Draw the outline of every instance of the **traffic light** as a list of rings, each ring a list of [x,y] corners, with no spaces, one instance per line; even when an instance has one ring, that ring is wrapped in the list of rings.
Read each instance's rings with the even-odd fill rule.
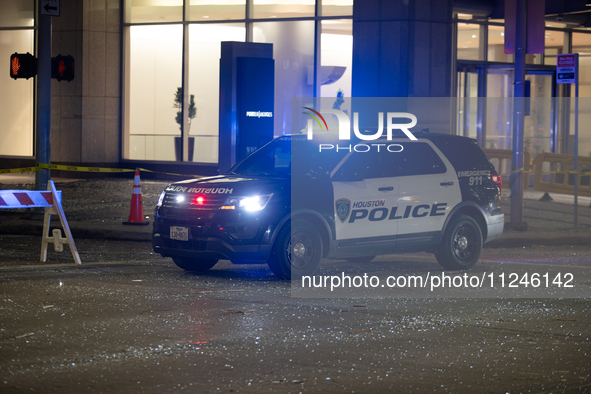
[[[36,76],[37,72],[37,60],[34,56],[27,52],[26,54],[22,53],[15,53],[11,55],[10,60],[10,77],[15,79],[24,78],[28,79]]]
[[[69,82],[74,79],[74,58],[69,55],[65,56],[61,55],[55,56],[57,57],[52,57],[51,68],[51,77],[60,81],[65,80]]]

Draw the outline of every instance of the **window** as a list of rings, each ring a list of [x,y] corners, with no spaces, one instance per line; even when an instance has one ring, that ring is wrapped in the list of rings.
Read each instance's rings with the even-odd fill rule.
[[[387,155],[394,155],[394,153],[387,152],[381,153],[373,152],[352,152],[344,163],[340,167],[332,178],[333,181],[342,182],[355,182],[367,179],[390,177],[395,176],[394,166],[390,164]]]
[[[218,163],[219,107],[219,68],[221,53],[221,41],[244,41],[245,35],[245,29],[244,24],[235,24],[193,24],[189,26],[189,94],[195,96],[195,103],[196,111],[195,118],[191,120],[189,132],[190,136],[189,143],[189,159],[194,162],[209,163]],[[194,148],[194,154],[191,160],[190,148]]]
[[[314,21],[304,21],[274,22],[254,23],[254,42],[273,43],[273,57],[275,61],[275,98],[274,131],[276,136],[290,133],[291,117],[291,101],[293,97],[313,97],[313,84],[307,82],[311,72],[313,82],[314,62]]]
[[[130,150],[126,158],[138,160],[175,160],[175,136],[180,137],[180,128],[176,122],[175,93],[181,85],[182,37],[182,25],[177,25],[145,26],[131,26],[130,37],[131,48],[130,55],[130,71],[128,75],[130,86],[129,102],[130,136]]]
[[[419,142],[410,142],[402,144],[404,147],[403,151],[395,155],[397,159],[396,161],[398,176],[410,176],[445,173],[447,170],[444,164],[436,152],[427,143]]]
[[[457,28],[458,32],[457,37],[457,58],[467,60],[482,60],[480,52],[480,25],[478,24],[458,23]]]
[[[190,0],[190,5],[189,9],[191,21],[226,20],[239,19],[244,19],[245,17],[246,0]]]
[[[35,9],[33,0],[5,0],[1,2],[2,7],[2,11],[0,14],[0,27],[33,27],[34,23],[34,13]]]
[[[353,15],[353,0],[322,0],[322,16],[334,16]]]
[[[321,23],[322,28],[321,43],[320,93],[321,97],[335,97],[336,106],[342,110],[347,109],[341,106],[340,97],[351,97],[352,63],[352,49],[353,45],[352,26],[352,20],[326,20]]]
[[[493,169],[494,168],[482,150],[478,148],[475,141],[467,139],[454,138],[436,142],[436,145],[442,152],[453,164],[457,172],[458,171],[467,171],[485,168]]]
[[[137,160],[180,161],[181,132],[177,119],[178,106],[176,93],[188,79],[187,94],[194,99],[195,118],[189,118],[189,129],[184,131],[189,136],[188,162],[218,163],[219,117],[219,60],[222,41],[247,41],[274,44],[275,82],[274,135],[278,136],[291,133],[291,98],[298,97],[328,96],[339,102],[338,96],[351,97],[352,17],[353,0],[325,0],[317,4],[317,0],[124,0],[124,27],[128,33],[125,74],[124,159]],[[183,37],[188,32],[188,57],[183,47]],[[314,91],[315,68],[321,85]]]
[[[127,0],[125,10],[125,21],[128,23],[146,23],[179,22],[183,20],[183,0],[166,0],[154,2],[141,0]]]
[[[276,18],[312,17],[315,15],[315,0],[300,0],[296,1],[292,0],[253,0],[254,10],[253,18],[257,19]]]
[[[18,29],[12,30],[8,28],[0,33],[2,38],[0,49],[0,58],[6,63],[6,72],[0,74],[0,84],[2,88],[2,96],[0,100],[0,119],[2,119],[2,130],[0,130],[0,155],[13,156],[33,156],[34,104],[34,78],[13,80],[9,77],[8,66],[10,55],[16,52],[34,54],[34,29]],[[34,7],[32,1],[13,1],[2,1],[2,11],[0,15],[0,26],[5,27],[34,26]]]

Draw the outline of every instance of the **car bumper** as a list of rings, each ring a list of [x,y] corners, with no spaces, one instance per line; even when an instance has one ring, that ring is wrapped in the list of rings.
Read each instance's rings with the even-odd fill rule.
[[[485,243],[489,242],[500,237],[501,237],[504,227],[504,215],[500,209],[498,209],[491,214],[488,218],[487,233],[487,237]]]
[[[154,233],[152,239],[152,246],[155,253],[159,253],[164,257],[183,257],[209,259],[223,259],[241,263],[266,263],[271,253],[271,245],[267,244],[232,244],[222,239],[214,237],[208,237],[196,238],[185,241],[172,240],[168,237],[158,233]]]

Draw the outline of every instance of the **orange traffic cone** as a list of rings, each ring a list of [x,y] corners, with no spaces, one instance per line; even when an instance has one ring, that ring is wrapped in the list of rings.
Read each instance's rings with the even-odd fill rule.
[[[135,172],[131,204],[130,212],[128,222],[123,222],[124,225],[148,225],[149,222],[144,221],[143,208],[142,195],[140,181],[140,174],[137,169]]]

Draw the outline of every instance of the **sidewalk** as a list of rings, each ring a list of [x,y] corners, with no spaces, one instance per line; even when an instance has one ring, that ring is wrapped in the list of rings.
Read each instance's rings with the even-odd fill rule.
[[[153,210],[163,189],[168,185],[168,181],[141,181],[145,221],[150,222],[148,226],[122,225],[128,220],[133,182],[132,172],[128,179],[113,178],[80,180],[64,179],[54,179],[57,189],[62,191],[62,205],[74,238],[107,239],[151,242]],[[487,244],[488,247],[514,247],[536,245],[576,245],[591,244],[591,198],[579,197],[578,218],[578,227],[574,229],[574,196],[552,194],[553,201],[547,202],[539,201],[543,194],[530,188],[524,192],[523,220],[528,226],[527,231],[505,230],[502,237]],[[25,235],[42,235],[43,214],[26,210],[0,210],[0,234]],[[34,174],[0,175],[0,189],[33,189]],[[510,191],[503,191],[502,205],[506,223],[510,223]],[[52,219],[52,227],[59,227],[59,220],[55,215]]]
[[[152,224],[154,208],[161,193],[170,182],[166,181],[141,181],[144,218],[148,225],[123,225],[129,218],[133,185],[133,173],[129,173],[129,179],[116,178],[98,179],[54,179],[56,189],[62,191],[62,206],[74,239],[81,238],[139,241],[151,241]],[[31,209],[0,210],[0,234],[27,235],[41,235],[43,223],[43,212],[35,212]],[[34,179],[34,174],[0,175],[0,189],[33,189]],[[51,228],[61,228],[59,218],[54,215],[51,220]]]

